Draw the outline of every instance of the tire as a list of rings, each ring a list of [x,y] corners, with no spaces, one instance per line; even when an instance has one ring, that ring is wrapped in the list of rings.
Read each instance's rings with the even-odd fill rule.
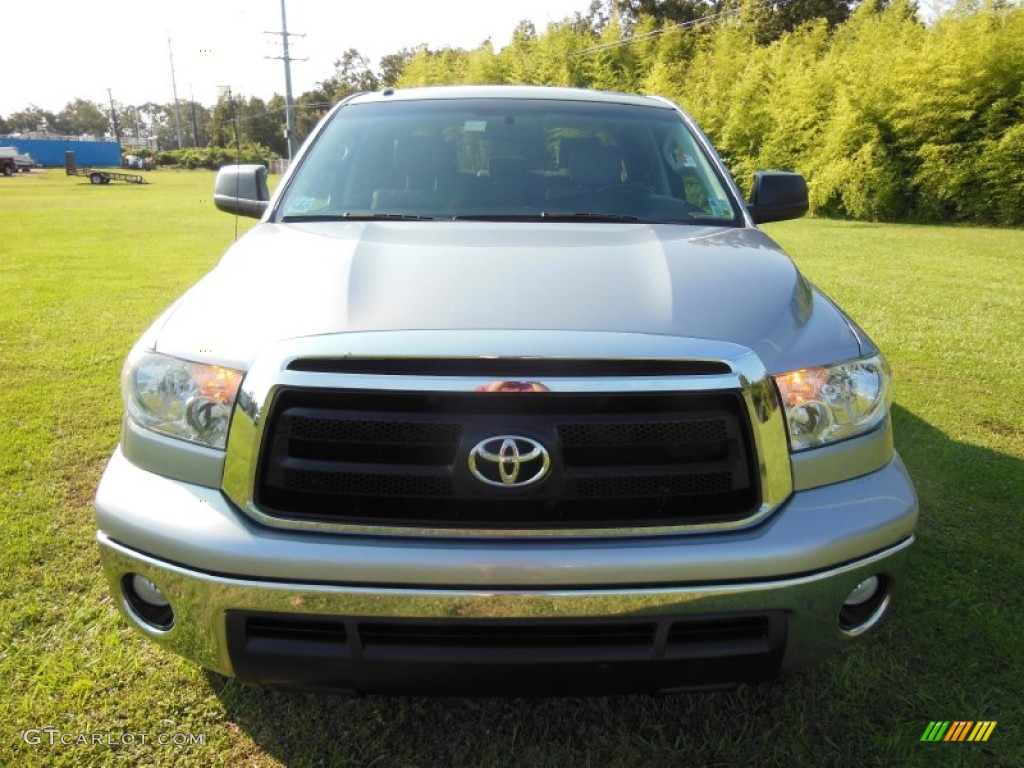
[[[13,170],[11,166],[7,165],[6,164],[3,168],[3,175],[9,177],[13,175]]]
[[[103,175],[99,173],[94,173],[89,176],[91,184],[99,184],[103,183],[104,179]]]

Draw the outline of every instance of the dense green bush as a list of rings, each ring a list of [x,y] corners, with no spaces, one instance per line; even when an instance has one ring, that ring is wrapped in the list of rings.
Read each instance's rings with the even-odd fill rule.
[[[178,167],[188,169],[204,168],[216,170],[223,166],[237,163],[250,164],[267,164],[274,155],[267,147],[250,143],[237,148],[207,147],[193,147],[159,152],[156,156],[158,165]]]
[[[145,147],[131,147],[121,146],[121,152],[122,158],[128,155],[131,155],[140,158],[148,158],[157,156],[155,150]]]
[[[920,21],[911,0],[863,0],[846,22],[832,28],[824,18],[814,20],[767,44],[758,44],[758,1],[740,0],[735,13],[708,24],[657,33],[656,21],[642,17],[628,30],[613,19],[599,31],[574,19],[551,25],[541,35],[522,23],[509,46],[496,53],[488,43],[471,51],[419,49],[403,70],[399,86],[478,82],[568,85],[663,94],[686,107],[708,133],[742,188],[748,185],[753,171],[764,168],[794,169],[809,177],[812,210],[823,214],[881,221],[969,222],[1024,226],[1024,7],[997,0],[961,0],[953,10],[927,26]],[[635,38],[629,45],[615,45],[630,36]]]

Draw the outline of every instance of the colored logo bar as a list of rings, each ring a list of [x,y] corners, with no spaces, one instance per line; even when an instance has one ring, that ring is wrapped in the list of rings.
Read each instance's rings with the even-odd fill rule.
[[[998,721],[933,721],[928,724],[921,737],[921,742],[933,742],[944,741],[961,742],[965,741],[974,742],[988,741]]]

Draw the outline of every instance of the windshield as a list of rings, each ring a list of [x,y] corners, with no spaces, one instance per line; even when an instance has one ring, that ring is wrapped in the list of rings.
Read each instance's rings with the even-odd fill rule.
[[[581,101],[465,98],[384,102],[349,105],[339,110],[304,158],[278,207],[278,220],[383,219],[430,219],[638,221],[738,225],[742,222],[729,194],[688,127],[673,109]]]

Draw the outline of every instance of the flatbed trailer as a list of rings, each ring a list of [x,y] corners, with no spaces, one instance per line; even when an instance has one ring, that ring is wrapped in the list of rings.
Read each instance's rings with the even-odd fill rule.
[[[113,180],[123,181],[128,183],[143,184],[149,183],[141,175],[101,169],[87,168],[79,168],[75,165],[74,152],[69,150],[65,154],[65,163],[66,175],[71,176],[87,177],[92,184],[106,184]]]

